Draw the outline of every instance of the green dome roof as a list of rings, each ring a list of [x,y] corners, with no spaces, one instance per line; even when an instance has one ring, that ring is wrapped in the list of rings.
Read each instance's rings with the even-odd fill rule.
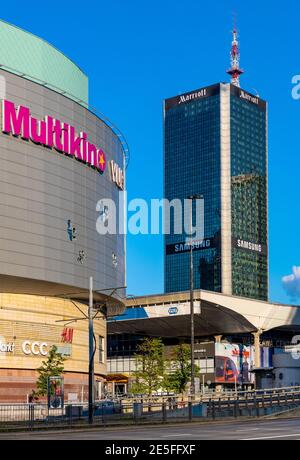
[[[75,63],[54,47],[42,39],[18,27],[12,25],[4,21],[0,20],[0,68],[4,69],[38,83],[63,94],[72,99],[84,105],[88,105],[88,78],[80,68]]]

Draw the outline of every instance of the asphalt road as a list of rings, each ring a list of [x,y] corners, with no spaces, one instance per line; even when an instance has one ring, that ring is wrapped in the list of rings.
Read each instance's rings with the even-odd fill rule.
[[[0,440],[116,440],[146,440],[167,441],[186,440],[186,441],[205,440],[300,440],[300,419],[276,420],[230,422],[200,424],[196,424],[153,426],[118,428],[100,428],[83,431],[61,431],[35,432],[0,434]]]

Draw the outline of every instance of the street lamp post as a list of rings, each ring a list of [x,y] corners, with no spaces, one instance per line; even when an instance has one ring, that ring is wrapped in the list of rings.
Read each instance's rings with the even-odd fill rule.
[[[192,398],[195,394],[195,371],[194,348],[194,288],[193,265],[193,245],[191,241],[190,250],[190,308],[191,330],[191,386],[190,391]],[[192,211],[191,214],[192,216]]]
[[[88,311],[89,331],[89,371],[88,394],[88,415],[89,423],[93,425],[94,413],[94,356],[95,352],[94,347],[94,339],[93,316],[93,279],[94,278],[90,277],[89,296],[89,307]]]
[[[195,312],[194,309],[194,277],[193,254],[193,245],[192,234],[191,232],[190,251],[190,315],[191,337],[191,381],[190,392],[192,399],[195,395],[195,359],[194,352],[195,348],[194,339],[195,334],[194,317]],[[193,195],[188,197],[189,200],[191,200],[190,217],[190,228],[192,233],[193,223],[193,202],[199,199],[203,199],[203,195]]]
[[[73,317],[68,319],[60,320],[56,322],[63,322],[68,324],[79,321],[84,320],[88,320],[88,343],[89,347],[88,376],[88,420],[91,425],[94,420],[95,397],[94,393],[94,359],[96,351],[96,341],[94,333],[94,321],[98,316],[101,311],[101,305],[99,311],[95,315],[95,309],[99,309],[99,304],[95,304],[95,308],[94,307],[93,281],[93,277],[89,277],[89,297],[88,314],[84,313],[76,304],[77,303],[70,299],[73,304],[80,312],[84,316],[81,318],[77,318]],[[95,290],[96,293],[103,293],[106,291],[111,291],[109,295],[110,297],[117,291],[121,289],[125,290],[127,286],[119,287],[101,290]],[[102,306],[105,307],[105,302]],[[83,292],[85,295],[86,291]],[[78,295],[78,292],[75,294]]]
[[[93,277],[90,277],[89,284],[89,297],[88,320],[89,348],[89,361],[88,394],[88,418],[89,424],[93,424],[94,420],[95,395],[94,386],[94,360],[96,349],[96,342],[94,332],[94,319],[98,315],[94,316],[93,288]],[[116,263],[115,267],[117,267],[117,256],[113,257]],[[121,288],[116,288],[112,291],[114,292]],[[127,289],[123,286],[122,289]]]

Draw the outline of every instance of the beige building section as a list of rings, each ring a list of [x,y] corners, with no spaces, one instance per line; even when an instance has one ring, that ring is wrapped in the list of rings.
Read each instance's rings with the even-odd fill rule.
[[[56,298],[10,294],[0,294],[0,346],[13,344],[13,351],[0,351],[0,402],[22,402],[26,401],[27,396],[35,386],[37,375],[36,370],[48,356],[42,356],[41,351],[47,354],[53,345],[57,346],[59,350],[67,353],[65,364],[65,392],[66,400],[78,401],[87,400],[88,370],[88,321],[84,319],[87,314],[87,305],[78,302]],[[95,356],[95,379],[96,393],[100,398],[102,386],[106,373],[106,322],[100,314],[94,322],[94,328],[97,350]],[[73,338],[72,343],[64,343],[62,335],[65,328],[73,329]],[[101,338],[103,338],[103,353],[99,352]],[[35,343],[33,350],[37,355],[33,354],[31,347]]]
[[[231,230],[231,149],[230,126],[230,85],[226,84],[221,84],[220,102],[221,112],[220,116],[221,124],[221,233],[222,267],[222,293],[228,295],[232,295],[232,253]]]

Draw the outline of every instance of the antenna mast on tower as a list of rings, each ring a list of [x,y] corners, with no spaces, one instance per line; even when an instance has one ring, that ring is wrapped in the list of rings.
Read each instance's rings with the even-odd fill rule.
[[[240,55],[238,37],[238,33],[236,25],[234,25],[233,34],[233,38],[230,56],[231,58],[231,68],[227,72],[231,77],[231,83],[236,86],[240,88],[240,80],[239,82],[240,77],[244,72],[244,70],[240,69],[239,64],[240,66]]]

